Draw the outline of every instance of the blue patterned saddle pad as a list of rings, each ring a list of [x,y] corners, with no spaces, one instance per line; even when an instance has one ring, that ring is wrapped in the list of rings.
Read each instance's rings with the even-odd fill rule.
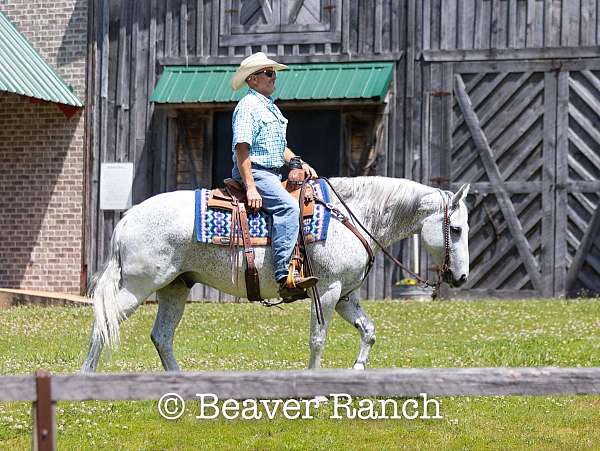
[[[195,192],[195,230],[196,240],[203,243],[226,244],[230,237],[231,225],[231,211],[211,208],[207,208],[210,190],[198,188]],[[307,242],[320,241],[326,240],[331,214],[329,210],[319,203],[315,203],[314,213],[312,217],[304,219],[304,232]],[[271,234],[271,217],[263,211],[248,213],[249,230],[251,238],[264,238],[265,246]],[[319,179],[311,182],[315,194],[326,202],[330,201],[328,188],[324,180]]]

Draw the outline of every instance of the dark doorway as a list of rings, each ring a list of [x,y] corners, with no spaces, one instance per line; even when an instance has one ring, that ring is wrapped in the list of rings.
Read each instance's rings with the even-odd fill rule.
[[[309,111],[293,110],[283,113],[289,119],[287,133],[288,147],[310,164],[323,177],[340,176],[340,111],[325,110]]]
[[[231,122],[232,118],[232,111],[226,112],[215,112],[214,117],[214,144],[213,155],[212,182],[213,188],[222,186],[225,178],[231,177],[232,161],[232,150],[231,148],[232,134]]]
[[[288,147],[314,167],[318,174],[327,177],[340,175],[340,113],[336,110],[283,110],[284,115],[289,120],[287,132]],[[214,125],[213,186],[221,185],[224,178],[230,177],[232,164],[232,158],[231,141],[232,137],[231,122],[232,112],[216,112],[214,118]]]

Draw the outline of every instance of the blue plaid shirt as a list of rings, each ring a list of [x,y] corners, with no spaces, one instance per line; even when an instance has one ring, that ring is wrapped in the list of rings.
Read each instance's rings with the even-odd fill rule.
[[[250,147],[250,161],[266,168],[280,168],[285,164],[284,153],[286,145],[286,132],[288,120],[282,114],[271,98],[268,98],[252,89],[249,89],[248,93],[239,101],[233,113],[232,122],[233,135],[232,148],[234,165],[236,164],[235,147],[237,143],[248,143]]]

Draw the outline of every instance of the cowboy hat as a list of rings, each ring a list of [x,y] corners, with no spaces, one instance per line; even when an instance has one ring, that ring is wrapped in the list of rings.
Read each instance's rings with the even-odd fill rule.
[[[270,59],[262,52],[258,52],[251,55],[242,61],[239,67],[231,79],[231,86],[233,90],[237,90],[241,88],[248,77],[249,76],[263,68],[272,67],[275,71],[287,69],[287,66],[276,62]]]

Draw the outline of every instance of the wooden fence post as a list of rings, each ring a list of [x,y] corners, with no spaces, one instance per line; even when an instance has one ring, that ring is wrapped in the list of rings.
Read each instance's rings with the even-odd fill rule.
[[[51,395],[51,383],[50,374],[44,371],[35,371],[36,391],[36,400],[32,404],[32,417],[33,421],[32,436],[32,449],[35,451],[52,451],[56,450],[56,434],[55,411],[55,404],[52,400]]]

